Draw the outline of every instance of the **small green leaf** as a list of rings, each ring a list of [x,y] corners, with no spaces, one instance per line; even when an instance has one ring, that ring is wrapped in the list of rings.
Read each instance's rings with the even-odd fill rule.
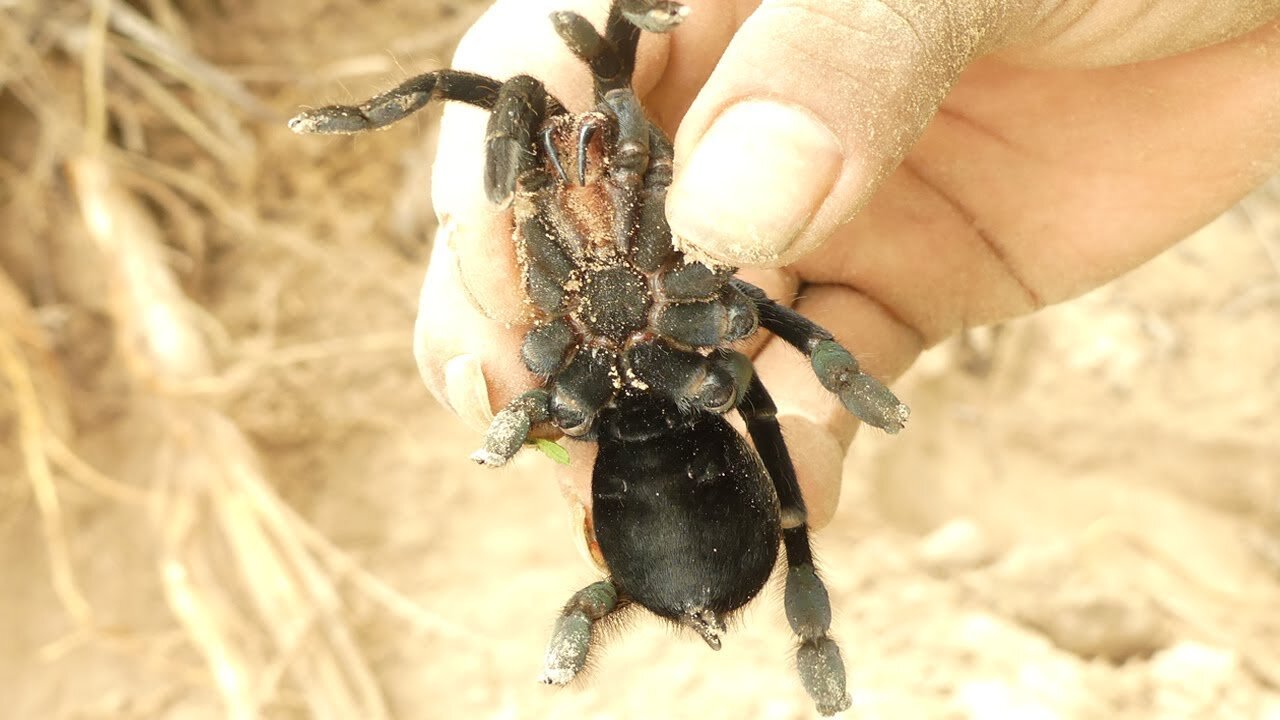
[[[539,438],[534,441],[537,449],[554,461],[559,464],[566,465],[570,464],[570,458],[566,449],[557,443],[546,439]]]

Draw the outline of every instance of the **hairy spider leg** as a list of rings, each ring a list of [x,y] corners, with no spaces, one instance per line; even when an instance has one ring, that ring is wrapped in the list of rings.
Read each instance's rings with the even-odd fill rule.
[[[448,69],[444,69],[419,75],[358,105],[332,105],[305,111],[289,121],[288,126],[297,133],[352,134],[385,127],[423,108],[433,100],[451,100],[467,103],[485,110],[493,109],[502,84],[498,81],[482,75]]]
[[[797,654],[797,667],[803,685],[823,715],[830,715],[848,708],[852,702],[846,690],[846,674],[838,646],[828,635],[831,619],[831,608],[827,590],[816,572],[809,541],[805,507],[793,465],[776,418],[776,406],[760,379],[754,375],[738,408],[766,470],[772,479],[781,505],[783,538],[788,568],[784,594],[784,606],[789,623],[800,642]]]
[[[612,4],[606,24],[605,39],[615,49],[622,63],[625,82],[604,90],[630,88],[632,75],[635,68],[636,54],[641,30],[659,34],[669,32],[682,22],[688,13],[688,8],[680,3],[669,0],[617,0]]]
[[[838,397],[849,411],[865,422],[892,434],[901,430],[909,415],[909,409],[885,386],[874,378],[861,372],[858,364],[849,351],[837,343],[831,333],[794,310],[778,303],[767,297],[761,289],[735,278],[731,283],[740,289],[755,302],[762,326],[807,356],[816,375],[823,386]]]
[[[673,145],[660,129],[650,125],[650,167],[639,195],[638,231],[634,235],[630,250],[633,263],[644,272],[655,272],[675,253],[671,232],[665,213],[665,201],[668,187],[673,179]]]
[[[696,347],[716,347],[749,337],[757,328],[757,314],[751,300],[738,289],[728,284],[716,289],[714,283],[724,283],[714,273],[702,278],[694,278],[712,287],[713,296],[705,299],[670,303],[663,307],[656,317],[655,328],[663,336],[681,343]],[[677,270],[690,267],[697,268],[697,265],[687,265]],[[665,288],[676,283],[664,283]]]
[[[483,75],[451,69],[442,69],[416,76],[391,89],[356,105],[330,105],[305,111],[290,119],[288,125],[295,132],[302,134],[353,134],[386,127],[416,112],[435,100],[464,102],[484,110],[494,110],[505,83]],[[538,101],[544,108],[538,117],[551,117],[566,114],[562,103],[542,90],[544,96]]]
[[[617,588],[608,580],[594,583],[576,592],[564,606],[557,620],[545,654],[544,667],[540,680],[545,684],[564,685],[571,681],[585,666],[594,635],[597,622],[618,609],[619,599]]]
[[[621,66],[619,77],[612,82],[598,82],[596,88],[597,102],[610,91],[619,90],[632,91],[632,81],[635,68],[639,41],[642,28],[629,18],[637,13],[627,13],[624,6],[629,3],[625,0],[619,0],[612,3],[605,24],[604,40],[615,51]],[[674,25],[667,29],[673,29]]]
[[[551,396],[545,389],[537,388],[526,392],[509,402],[492,420],[486,432],[482,447],[470,456],[473,461],[491,467],[502,466],[516,454],[526,441],[533,426],[550,418]]]
[[[471,455],[471,459],[483,465],[498,467],[510,460],[528,439],[533,426],[550,420],[568,436],[582,437],[592,430],[596,416],[616,395],[615,380],[619,358],[613,351],[598,347],[579,348],[566,362],[561,361],[547,387],[530,390],[512,400],[491,421],[480,449]],[[572,341],[566,343],[555,337],[556,332],[554,328],[547,333],[553,337],[547,344],[548,348],[561,345],[563,354],[568,354]],[[539,338],[534,344],[544,342]],[[538,335],[536,330],[529,335]]]
[[[502,84],[489,117],[485,140],[485,189],[489,200],[496,204],[506,202],[515,190],[518,179],[530,172],[543,172],[538,162],[534,138],[546,117],[548,96],[542,82],[528,75],[516,75]]]
[[[576,331],[566,319],[559,318],[536,326],[526,333],[521,346],[521,358],[527,369],[545,380],[558,373],[564,366],[578,342]]]
[[[649,122],[649,145],[650,149],[649,168],[644,184],[645,190],[654,190],[661,188],[665,197],[665,190],[671,183],[673,179],[674,150],[672,141],[661,130]]]
[[[596,416],[616,395],[618,356],[613,351],[602,347],[583,347],[576,352],[565,367],[552,378],[551,385],[550,420],[567,435],[585,439],[593,427]]]
[[[561,329],[554,321],[527,334],[522,352],[527,358],[539,352],[554,352],[557,346],[562,358],[558,361],[547,360],[545,367],[555,367],[549,375],[553,375],[547,387],[530,390],[512,400],[490,421],[481,448],[470,456],[473,461],[492,467],[502,466],[512,458],[529,438],[530,432],[537,424],[550,421],[570,437],[585,437],[592,429],[596,416],[614,397],[616,390],[613,381],[616,373],[617,355],[610,350],[592,347],[579,349],[565,362],[562,357],[568,354],[575,342],[571,337],[566,343]]]
[[[566,313],[567,287],[575,271],[582,262],[581,249],[562,241],[556,228],[570,223],[562,207],[551,193],[533,192],[529,196],[535,210],[520,222],[517,247],[526,291],[533,306],[551,317],[559,317]],[[533,189],[526,185],[525,190]]]
[[[628,12],[623,5],[637,5],[633,2],[615,2],[611,5],[603,37],[592,23],[580,14],[570,11],[559,11],[551,15],[553,26],[568,48],[590,68],[593,78],[596,102],[600,103],[610,91],[631,89],[641,28],[632,18],[640,17],[642,13]],[[664,32],[674,28],[677,22],[657,32]]]

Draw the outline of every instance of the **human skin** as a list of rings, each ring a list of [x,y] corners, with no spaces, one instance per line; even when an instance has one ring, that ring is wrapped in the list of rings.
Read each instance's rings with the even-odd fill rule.
[[[743,268],[740,274],[833,332],[871,374],[887,382],[902,373],[924,349],[963,329],[1005,320],[1081,294],[1145,262],[1221,213],[1280,168],[1280,0],[816,0],[802,1],[693,0],[687,21],[670,35],[644,35],[635,83],[648,112],[676,141],[676,177],[668,196],[668,217],[679,244],[692,255]],[[519,361],[518,348],[530,316],[519,289],[509,212],[493,207],[482,192],[484,113],[454,103],[444,113],[432,195],[441,224],[422,295],[414,346],[424,381],[433,393],[469,423],[483,430],[494,409],[538,382]],[[814,528],[828,523],[838,500],[842,460],[858,424],[818,382],[792,349],[762,334],[748,349],[777,403]],[[500,0],[465,36],[451,66],[501,78],[530,73],[575,111],[590,105],[590,79],[552,30],[548,13],[573,8],[600,24],[607,0]],[[562,478],[570,503],[588,504],[593,445],[568,442],[574,460]]]

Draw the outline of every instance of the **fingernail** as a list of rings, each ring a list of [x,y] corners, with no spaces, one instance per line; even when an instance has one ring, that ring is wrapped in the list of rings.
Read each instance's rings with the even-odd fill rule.
[[[480,361],[472,354],[464,354],[449,360],[444,366],[446,400],[452,410],[468,425],[481,430],[487,428],[494,415],[490,403],[487,384]]]
[[[842,168],[843,156],[840,144],[833,132],[806,110],[772,101],[746,100],[725,110],[700,139],[669,192],[668,215],[672,230],[681,242],[716,259],[735,265],[766,265],[784,257],[831,192]]]
[[[571,501],[571,530],[575,547],[586,562],[600,571],[608,572],[603,556],[595,537],[588,510],[584,505]]]

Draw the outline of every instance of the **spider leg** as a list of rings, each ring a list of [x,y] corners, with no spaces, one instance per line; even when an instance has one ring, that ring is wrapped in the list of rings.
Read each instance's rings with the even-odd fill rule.
[[[444,69],[419,75],[358,105],[332,105],[305,111],[291,119],[288,124],[293,131],[302,134],[352,134],[385,127],[421,109],[433,100],[460,101],[488,110],[492,109],[498,97],[502,83],[486,76],[448,69]]]
[[[609,107],[619,124],[614,164],[638,183],[647,166],[649,150],[649,125],[631,87],[631,82],[640,29],[624,16],[618,4],[614,2],[606,26],[607,37],[602,37],[589,20],[574,11],[553,12],[551,19],[555,29],[570,50],[590,68],[593,78],[597,104]],[[589,131],[585,129],[581,142],[583,146],[594,128]],[[580,153],[580,165],[585,165],[584,156]]]
[[[562,318],[538,325],[525,334],[521,348],[521,356],[526,368],[535,374],[548,378],[560,371],[567,361],[568,354],[579,342],[577,335],[569,322]]]
[[[585,666],[593,637],[595,623],[617,609],[619,600],[617,588],[608,580],[594,583],[580,590],[569,599],[557,620],[546,652],[541,682],[548,684],[564,685],[571,681]]]
[[[582,15],[569,11],[560,11],[550,15],[555,29],[572,52],[590,67],[595,82],[596,98],[599,102],[610,90],[630,89],[641,29],[661,34],[674,29],[687,15],[688,9],[681,4],[667,0],[617,0],[612,4],[603,36]]]
[[[525,173],[538,169],[537,144],[533,141],[547,114],[548,95],[542,83],[529,75],[516,75],[501,85],[488,121],[485,143],[485,190],[490,202],[501,203],[507,200],[515,190],[517,181]]]
[[[611,174],[622,186],[633,192],[638,191],[650,162],[650,145],[651,125],[645,116],[639,101],[633,90],[629,86],[622,89],[613,89],[604,94],[603,103],[617,120],[617,134],[614,148],[611,153]]]
[[[650,153],[648,173],[645,178],[645,190],[651,190],[662,189],[664,195],[667,187],[671,184],[673,177],[674,149],[671,140],[656,126],[650,123],[648,128],[650,137],[649,141]]]
[[[738,409],[746,422],[749,433],[767,471],[773,481],[782,510],[783,541],[788,568],[784,596],[784,606],[789,623],[800,642],[797,654],[797,667],[802,683],[821,714],[831,715],[848,708],[852,703],[846,688],[846,674],[838,645],[828,635],[831,618],[830,600],[824,584],[816,573],[809,541],[805,507],[792,462],[776,418],[776,406],[759,378],[753,376]]]
[[[502,466],[514,456],[527,440],[532,426],[550,419],[551,395],[544,389],[535,389],[526,392],[514,399],[495,416],[486,432],[482,447],[469,457],[477,463],[491,467]]]
[[[670,32],[685,19],[689,9],[680,3],[669,0],[616,0],[612,5],[606,24],[605,40],[615,48],[624,68],[625,86],[629,87],[635,66],[640,30],[656,33]]]
[[[656,314],[655,327],[662,336],[696,347],[708,347],[728,344],[749,336],[756,330],[759,319],[750,298],[734,285],[724,283],[724,278],[708,268],[703,272],[698,264],[689,264],[675,270],[663,278],[664,289],[668,287],[692,294],[708,290],[715,295],[707,299],[668,303]]]
[[[549,407],[551,421],[566,434],[572,437],[584,437],[593,430],[597,414],[616,394],[620,381],[617,376],[618,358],[614,352],[605,348],[593,347],[583,347],[573,354],[566,365],[551,380],[551,391]]]
[[[564,210],[551,193],[533,193],[534,212],[521,222],[517,250],[519,254],[525,288],[531,302],[534,306],[551,315],[558,316],[564,314],[568,288],[579,259],[567,251],[566,243],[562,242],[556,228],[568,225],[570,221],[564,215]]]
[[[673,177],[673,145],[660,130],[651,125],[649,130],[650,138],[650,165],[640,197],[640,206],[637,231],[631,245],[632,260],[644,272],[654,272],[674,254],[671,231],[668,224],[665,211],[666,194]]]
[[[634,48],[631,64],[626,63],[616,44],[600,35],[590,21],[578,13],[570,11],[559,11],[551,14],[551,20],[556,31],[571,52],[589,66],[594,80],[597,101],[609,90],[628,87],[631,79],[631,65],[634,61]],[[629,33],[633,33],[638,41],[639,29],[631,25]],[[617,12],[616,7],[610,14],[610,23]]]
[[[838,396],[847,409],[863,421],[891,433],[899,432],[909,416],[909,409],[885,386],[874,378],[861,372],[858,363],[849,352],[835,341],[831,333],[797,312],[768,298],[762,290],[746,282],[736,279],[731,282],[755,302],[761,326],[802,352],[809,358],[814,372],[824,387]]]

